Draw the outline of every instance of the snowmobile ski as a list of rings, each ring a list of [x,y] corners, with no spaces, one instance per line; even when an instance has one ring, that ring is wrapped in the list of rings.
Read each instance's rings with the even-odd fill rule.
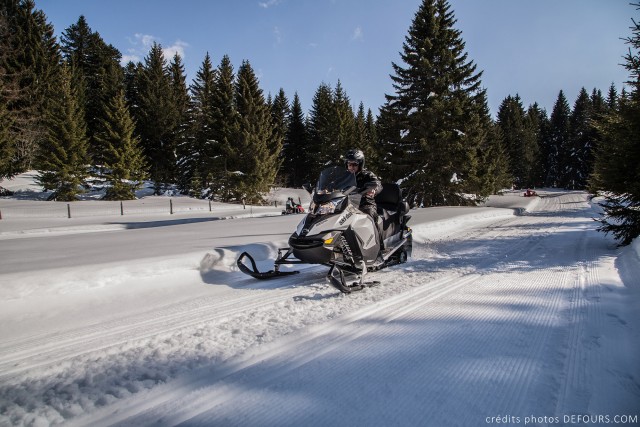
[[[288,257],[289,251],[284,257],[280,256],[280,250],[279,255],[274,266],[274,269],[266,272],[260,272],[257,267],[254,259],[249,253],[243,252],[238,258],[236,263],[239,269],[244,273],[257,279],[264,280],[272,279],[273,278],[291,275],[300,273],[298,271],[279,271],[280,264],[277,261]],[[244,265],[243,259],[247,257],[252,267],[250,269],[245,263]]]

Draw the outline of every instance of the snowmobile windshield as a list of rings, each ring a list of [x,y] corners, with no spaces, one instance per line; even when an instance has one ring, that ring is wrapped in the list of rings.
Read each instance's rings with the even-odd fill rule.
[[[326,169],[322,171],[318,180],[315,190],[315,195],[318,199],[319,202],[331,200],[332,198],[343,196],[342,192],[351,187],[356,187],[356,180],[355,175],[351,173],[346,169],[342,167],[335,166]]]

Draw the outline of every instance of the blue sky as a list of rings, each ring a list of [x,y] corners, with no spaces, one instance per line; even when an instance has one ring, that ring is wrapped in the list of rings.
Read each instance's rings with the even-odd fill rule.
[[[305,113],[311,108],[313,95],[323,81],[334,87],[339,79],[356,109],[361,101],[376,114],[386,94],[391,94],[391,63],[401,61],[398,54],[421,0],[181,0],[36,0],[36,7],[44,11],[58,36],[84,14],[90,27],[121,52],[126,59],[143,60],[153,40],[160,43],[169,57],[179,51],[186,67],[188,83],[192,81],[208,51],[216,67],[225,54],[229,55],[236,70],[246,58],[255,70],[265,94],[276,94],[281,87],[291,101],[298,91]],[[612,82],[620,90],[629,75],[621,65],[628,48],[620,38],[630,36],[631,17],[639,18],[640,13],[625,0],[449,0],[469,56],[483,73],[482,82],[488,93],[489,106],[494,117],[501,102],[506,96],[519,94],[525,107],[536,101],[550,113],[561,88],[572,106],[581,87],[601,89],[605,95]]]

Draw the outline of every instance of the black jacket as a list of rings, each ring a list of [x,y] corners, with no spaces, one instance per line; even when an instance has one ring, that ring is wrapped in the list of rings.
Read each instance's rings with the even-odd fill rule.
[[[380,179],[372,172],[365,169],[361,169],[356,175],[356,183],[358,192],[362,192],[366,189],[372,190],[371,189],[375,190],[375,193],[378,194],[382,189],[382,185]],[[373,197],[367,195],[363,195],[360,203],[360,207],[367,206],[371,206],[375,207],[376,205],[375,201]]]

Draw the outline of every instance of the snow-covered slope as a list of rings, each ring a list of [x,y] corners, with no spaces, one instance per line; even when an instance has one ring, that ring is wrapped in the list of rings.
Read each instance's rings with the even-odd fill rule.
[[[511,425],[574,425],[572,415],[637,417],[640,398],[640,269],[637,248],[616,249],[615,242],[595,231],[595,208],[587,202],[585,193],[554,193],[528,200],[514,194],[492,198],[487,208],[438,208],[411,211],[415,240],[411,261],[375,274],[383,284],[346,297],[326,284],[324,266],[305,267],[302,274],[262,283],[241,274],[233,264],[240,251],[250,250],[265,268],[301,218],[297,216],[254,217],[221,220],[212,212],[130,219],[115,217],[85,217],[51,223],[51,218],[4,218],[0,223],[0,425],[127,425],[322,426],[326,425],[477,426],[507,421]]]

